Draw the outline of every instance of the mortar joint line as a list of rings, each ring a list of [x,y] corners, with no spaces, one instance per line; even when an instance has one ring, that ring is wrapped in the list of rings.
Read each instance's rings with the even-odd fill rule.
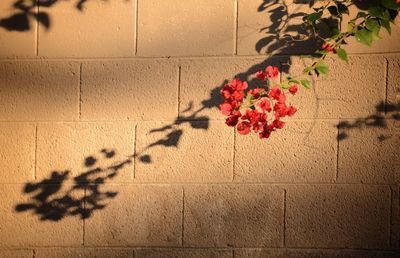
[[[334,178],[334,182],[336,183],[338,179],[339,171],[339,156],[340,140],[340,129],[338,125],[337,128],[337,134],[336,138],[337,138],[336,142],[337,146],[335,147],[337,147],[336,160],[336,166]],[[339,125],[340,123],[340,118],[339,120]]]
[[[181,91],[180,93],[181,89],[180,90],[181,86],[181,65],[179,65],[178,68],[178,79],[177,96],[177,101],[178,99],[177,108],[177,117],[179,120],[180,116],[180,106],[181,98],[180,100]]]
[[[133,149],[133,169],[132,176],[131,180],[133,181],[135,179],[136,173],[136,153],[137,149],[136,151],[137,143],[137,135],[138,123],[136,123],[134,129],[134,141],[133,146],[134,144]]]
[[[385,116],[387,115],[388,111],[388,93],[389,81],[388,76],[389,78],[389,60],[385,57],[386,64],[385,67],[385,106],[384,110]]]
[[[234,23],[234,55],[236,55],[237,57],[238,51],[238,27],[239,9],[238,11],[239,7],[238,0],[234,0],[234,18],[235,16]]]
[[[85,218],[83,218],[82,225],[82,246],[85,246]],[[83,207],[84,212],[86,209],[86,199],[87,189],[86,187],[88,186],[85,186],[84,188],[84,192]]]
[[[78,110],[79,112],[79,120],[81,120],[82,112],[82,67],[83,65],[84,64],[80,63],[79,74],[79,108],[78,106],[79,110]]]
[[[36,46],[35,52],[36,50],[36,56],[40,56],[38,55],[39,49],[39,22],[37,18],[36,20],[36,44],[35,48]],[[36,10],[38,16],[39,13],[39,0],[36,0]]]
[[[182,248],[184,245],[184,222],[185,206],[185,196],[184,187],[182,187],[182,241],[181,239]]]
[[[392,234],[393,234],[393,214],[394,211],[393,206],[394,203],[393,200],[394,197],[393,192],[394,189],[390,186],[389,187],[390,191],[389,192],[389,203],[390,207],[389,216],[389,246],[392,247],[396,248],[396,245],[392,242],[393,240]]]
[[[288,190],[284,189],[284,195],[283,212],[283,247],[286,247],[286,222],[287,210],[286,212],[287,208],[286,206],[287,198],[287,191]]]
[[[232,182],[234,182],[235,178],[236,161],[236,139],[237,135],[236,137],[236,132],[233,128],[233,145],[232,162]]]
[[[135,40],[134,38],[135,42],[135,46],[134,55],[137,56],[138,48],[138,13],[139,15],[138,6],[138,0],[136,0],[134,1],[135,13],[135,30],[134,34]]]
[[[35,124],[35,135],[34,152],[34,166],[33,177],[35,181],[37,178],[37,154],[38,138],[38,124]]]

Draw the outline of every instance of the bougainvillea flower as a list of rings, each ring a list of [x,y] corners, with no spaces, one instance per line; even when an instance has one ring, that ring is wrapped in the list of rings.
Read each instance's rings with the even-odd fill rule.
[[[264,99],[260,102],[259,106],[263,112],[264,111],[271,112],[272,108],[271,107],[271,102],[267,99],[266,98]]]
[[[274,127],[280,129],[282,129],[284,127],[285,123],[282,121],[278,119],[275,119],[273,122]]]
[[[268,66],[265,70],[268,77],[272,79],[276,79],[279,75],[279,69],[276,67],[272,66]]]
[[[222,113],[223,114],[229,116],[231,113],[233,109],[232,105],[229,103],[226,102],[220,105],[220,109]]]
[[[268,95],[270,98],[274,98],[275,100],[279,100],[279,98],[282,93],[282,91],[280,87],[278,86],[273,87],[269,92]]]
[[[238,122],[241,115],[242,114],[238,111],[234,111],[233,114],[228,117],[225,122],[228,126],[236,126],[236,125]]]
[[[255,74],[257,78],[264,81],[265,80],[267,75],[263,71],[259,71]]]
[[[296,84],[294,84],[290,86],[289,91],[293,96],[298,90],[298,85]]]
[[[250,127],[251,127],[249,122],[244,122],[246,121],[242,122],[237,125],[237,129],[240,134],[245,135],[249,134],[250,132]]]
[[[287,111],[287,115],[289,116],[293,116],[297,111],[297,108],[293,106],[290,106]]]

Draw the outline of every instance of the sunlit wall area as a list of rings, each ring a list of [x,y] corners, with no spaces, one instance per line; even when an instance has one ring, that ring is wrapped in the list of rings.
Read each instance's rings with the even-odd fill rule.
[[[301,73],[307,61],[301,55],[313,53],[321,47],[321,41],[309,39],[302,17],[311,10],[307,1],[229,0],[1,0],[0,8],[0,257],[231,257],[398,257],[400,245],[400,91],[400,19],[392,28],[391,35],[382,29],[381,38],[369,48],[354,41],[348,41],[349,63],[330,56],[326,61],[331,71],[326,76],[311,77],[311,89],[302,88],[287,100],[298,108],[297,114],[287,119],[283,129],[273,133],[268,139],[260,139],[256,134],[242,135],[226,124],[218,106],[223,102],[220,91],[224,84],[234,78],[248,81],[251,88],[261,84],[254,74],[270,65],[280,68],[282,81],[287,75]],[[364,5],[354,0],[354,9],[365,9]]]

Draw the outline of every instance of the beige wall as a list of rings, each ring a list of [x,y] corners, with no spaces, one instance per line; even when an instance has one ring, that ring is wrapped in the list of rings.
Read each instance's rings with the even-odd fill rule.
[[[131,0],[87,1],[80,12],[76,7],[77,1],[57,1],[51,6],[32,6],[24,13],[12,7],[15,0],[7,0],[0,3],[0,115],[0,257],[168,257],[395,257],[400,245],[400,157],[398,153],[400,141],[399,87],[400,83],[400,23],[393,28],[392,36],[382,31],[382,39],[369,49],[353,42],[349,45],[350,63],[346,64],[336,59],[328,59],[332,72],[326,77],[313,79],[312,90],[303,89],[290,101],[300,109],[283,130],[262,141],[253,136],[241,136],[226,126],[218,110],[219,90],[224,81],[237,76],[254,82],[254,73],[272,63],[291,73],[301,70],[303,61],[291,54],[308,53],[314,49],[311,42],[293,44],[271,38],[299,32],[302,18],[291,18],[283,28],[286,10],[289,14],[308,10],[305,4],[275,4],[260,0]],[[24,18],[29,29],[18,31],[7,26],[6,19],[13,15]],[[34,18],[37,13],[50,17],[48,29]]]

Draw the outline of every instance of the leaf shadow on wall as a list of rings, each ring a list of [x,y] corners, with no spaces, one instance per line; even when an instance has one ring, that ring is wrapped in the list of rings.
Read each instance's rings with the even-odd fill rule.
[[[109,201],[117,196],[119,192],[113,191],[106,191],[102,190],[102,186],[116,177],[122,168],[132,163],[131,157],[121,161],[115,161],[114,165],[104,166],[98,165],[99,161],[95,156],[89,156],[84,159],[84,165],[88,170],[72,178],[72,183],[69,183],[71,171],[67,170],[63,171],[54,171],[46,178],[36,183],[26,183],[23,189],[24,194],[29,196],[28,202],[16,204],[15,209],[18,212],[32,212],[39,217],[40,221],[59,221],[67,217],[76,216],[82,219],[87,219],[91,217],[95,211],[104,209],[107,205]],[[100,154],[103,159],[110,161],[114,159],[116,152],[113,150],[101,149]]]
[[[18,0],[11,4],[11,9],[14,13],[7,17],[0,18],[0,26],[9,31],[28,31],[35,28],[35,26],[32,20],[37,20],[38,23],[47,29],[49,29],[51,25],[51,18],[46,8],[54,7],[58,3],[64,1],[56,0]],[[75,2],[75,8],[80,11],[83,11],[84,5],[89,0],[74,0],[70,2]],[[37,11],[41,6],[44,10]]]
[[[337,127],[340,132],[337,137],[338,141],[342,141],[349,138],[349,131],[353,130],[365,128],[369,128],[388,129],[389,127],[388,123],[388,119],[395,121],[400,121],[400,104],[387,104],[382,101],[375,106],[375,114],[353,120],[345,120],[338,123]],[[378,135],[377,139],[381,142],[393,137],[394,135],[390,133],[382,133]]]

